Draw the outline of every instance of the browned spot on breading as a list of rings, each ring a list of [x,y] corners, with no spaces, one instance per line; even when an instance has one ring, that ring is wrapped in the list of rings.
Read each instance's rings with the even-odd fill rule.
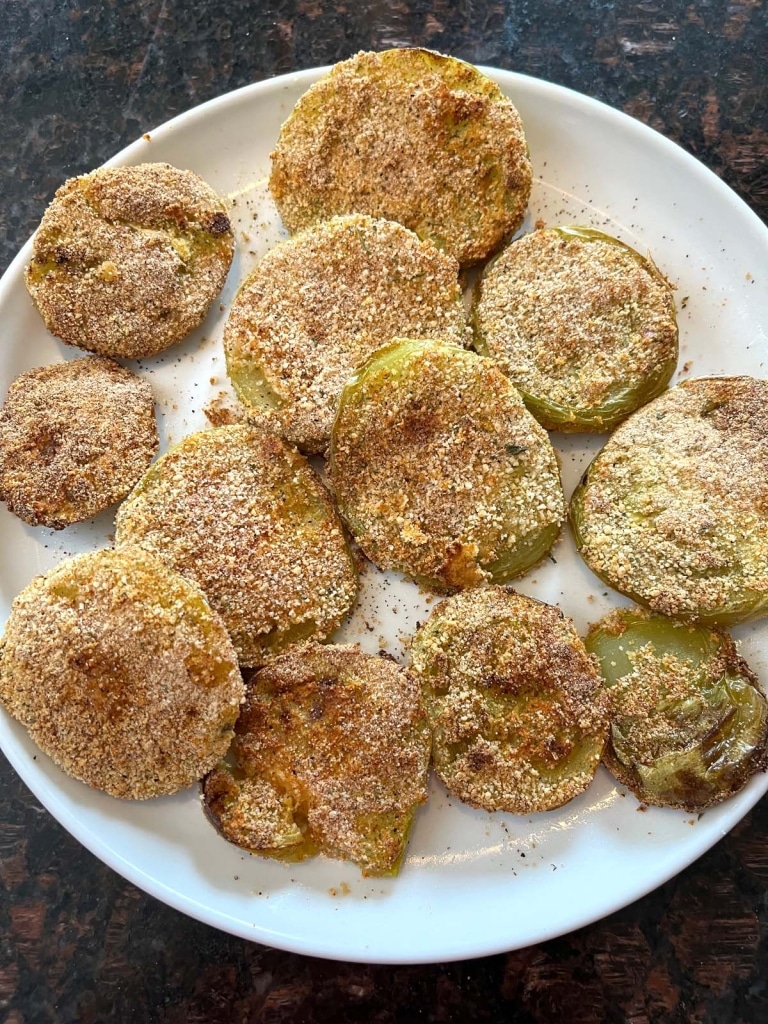
[[[208,230],[214,235],[221,235],[231,233],[232,229],[229,219],[224,212],[218,211],[212,215],[208,223]]]

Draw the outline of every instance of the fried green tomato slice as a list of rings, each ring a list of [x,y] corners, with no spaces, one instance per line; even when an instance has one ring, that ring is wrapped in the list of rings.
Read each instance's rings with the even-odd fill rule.
[[[652,262],[616,239],[589,227],[559,227],[534,231],[511,243],[484,271],[477,288],[474,309],[475,348],[482,354],[492,356],[519,388],[530,411],[548,429],[570,432],[609,430],[637,408],[659,395],[669,382],[678,360],[678,331],[671,288]]]
[[[314,637],[324,640],[338,627],[356,598],[357,574],[341,522],[322,483],[304,457],[276,436],[247,425],[230,425],[189,435],[160,458],[146,473],[120,508],[116,522],[116,544],[138,545],[154,553],[174,569],[198,583],[227,626],[242,665],[254,667],[289,643]]]
[[[469,338],[456,261],[395,222],[354,215],[333,218],[297,235],[270,250],[241,287],[230,312],[224,336],[227,369],[240,400],[255,413],[272,407],[282,435],[307,453],[324,452],[328,446],[333,419],[343,385],[354,369],[380,347],[398,336],[442,338],[463,345]]]
[[[8,712],[26,726],[32,739],[66,773],[117,798],[144,799],[173,793],[202,778],[222,757],[230,743],[245,690],[233,648],[222,622],[198,587],[144,552],[105,550],[77,556],[36,579],[15,599],[0,647],[0,700]]]
[[[60,529],[91,517],[125,497],[149,465],[159,446],[151,385],[110,359],[90,357],[28,370],[13,381],[0,414],[0,499],[5,501],[10,511],[31,525]]]
[[[620,425],[587,470],[571,501],[571,520],[577,547],[589,567],[610,586],[655,612],[725,626],[768,613],[768,382],[750,377],[698,378],[683,382],[638,411]]]
[[[366,876],[397,875],[417,808],[427,797],[426,781],[430,754],[430,735],[418,688],[412,676],[389,659],[367,655],[358,646],[309,644],[285,652],[255,674],[236,732],[230,764],[223,763],[205,780],[204,793],[207,808],[226,839],[257,853],[295,862],[318,853],[355,862]]]
[[[360,53],[338,64],[304,94],[283,126],[273,155],[270,189],[286,226],[293,232],[337,214],[357,212],[398,221],[456,257],[463,267],[485,259],[520,227],[530,196],[532,174],[522,123],[512,103],[489,78],[468,63],[424,49],[402,48],[376,53]]]
[[[67,344],[107,356],[137,358],[155,355],[182,339],[201,323],[224,283],[234,254],[234,237],[223,202],[206,182],[193,172],[158,163],[124,167],[102,168],[67,182],[58,189],[34,238],[32,260],[25,272],[26,285],[49,330]]]
[[[546,433],[527,411],[516,389],[491,361],[450,345],[406,339],[380,349],[349,381],[344,389],[332,434],[329,473],[341,513],[367,557],[382,569],[395,569],[436,590],[454,590],[488,581],[503,582],[528,570],[545,556],[558,538],[566,512],[556,456]]]
[[[411,648],[412,670],[420,682],[433,736],[432,754],[434,769],[453,795],[484,810],[529,814],[558,807],[582,793],[592,781],[601,759],[608,727],[607,704],[601,680],[573,625],[559,609],[499,587],[483,587],[455,595],[438,605],[413,639]]]
[[[751,670],[737,652],[731,637],[716,627],[683,623],[639,609],[620,609],[591,627],[584,644],[596,656],[607,686],[610,714],[610,730],[604,760],[610,771],[644,803],[698,811],[722,801],[741,790],[755,772],[768,768],[768,705]]]

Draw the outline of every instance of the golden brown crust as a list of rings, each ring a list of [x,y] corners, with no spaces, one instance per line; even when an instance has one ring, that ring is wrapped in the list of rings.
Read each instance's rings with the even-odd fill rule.
[[[530,194],[532,175],[522,124],[515,108],[492,81],[464,62],[426,50],[405,48],[377,53],[361,53],[338,64],[301,98],[283,127],[272,158],[270,188],[286,225],[292,232],[335,214],[359,212],[395,220],[453,254],[464,267],[484,259],[521,225]]]
[[[319,852],[353,861],[367,874],[393,874],[398,868],[416,808],[425,800],[430,741],[417,683],[393,661],[365,654],[359,647],[310,644],[283,653],[254,676],[233,744],[234,770],[221,765],[204,783],[207,805],[227,838],[254,851],[297,859]]]
[[[222,623],[196,586],[167,569],[159,560],[138,551],[107,551],[85,554],[63,563],[44,577],[38,577],[15,599],[0,650],[0,699],[8,711],[26,726],[35,742],[67,773],[116,797],[142,799],[172,793],[202,777],[228,749],[244,690],[233,649]]]
[[[469,341],[456,261],[396,223],[358,215],[336,217],[275,246],[240,288],[229,315],[224,337],[228,371],[240,398],[258,412],[266,405],[277,406],[276,418],[285,437],[305,451],[315,453],[326,450],[337,403],[346,378],[375,350],[396,336],[437,337],[462,345]]]
[[[554,808],[574,798],[590,784],[599,764],[607,732],[607,702],[595,665],[585,650],[572,622],[556,608],[499,587],[484,587],[459,594],[439,604],[411,643],[412,668],[420,682],[433,734],[433,762],[436,771],[452,793],[467,802],[490,811],[503,810],[523,815]]]
[[[145,164],[132,167],[103,168],[69,181],[59,188],[34,238],[33,258],[25,273],[25,282],[49,330],[67,344],[108,356],[136,358],[154,355],[180,340],[201,323],[225,280],[235,251],[232,231],[222,200],[198,175],[163,164]]]
[[[400,570],[437,589],[453,589],[503,577],[498,565],[524,559],[509,576],[519,574],[541,559],[557,538],[565,512],[556,456],[547,435],[526,409],[516,389],[490,360],[438,342],[404,341],[381,350],[346,386],[334,427],[329,474],[341,511],[366,555],[380,568]],[[530,537],[548,537],[548,542],[532,560],[524,561]]]
[[[585,228],[536,230],[511,243],[483,272],[475,308],[475,328],[484,353],[492,356],[518,387],[538,405],[571,408],[580,419],[599,412],[614,396],[623,395],[622,416],[660,392],[671,376],[677,357],[677,326],[671,288],[654,267],[632,250],[609,237]],[[633,407],[630,391],[639,394]]]
[[[225,621],[243,666],[260,665],[270,653],[292,641],[312,637],[327,638],[340,624],[356,597],[357,576],[341,523],[322,484],[303,456],[276,436],[245,424],[215,428],[188,436],[155,463],[121,507],[116,520],[118,545],[135,543],[151,551],[176,570],[196,581]]]
[[[159,446],[152,390],[148,383],[111,360],[96,356],[29,370],[12,383],[0,414],[0,498],[6,502],[10,511],[29,523],[59,529],[97,514],[124,497],[149,465]]]
[[[719,621],[737,621],[763,611],[768,595],[768,382],[748,377],[687,380],[640,410],[618,428],[591,465],[574,497],[572,516],[582,556],[589,566],[612,586],[662,614]]]

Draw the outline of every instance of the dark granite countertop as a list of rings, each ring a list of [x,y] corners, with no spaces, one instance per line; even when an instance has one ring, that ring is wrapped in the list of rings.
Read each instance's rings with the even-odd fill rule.
[[[3,759],[0,771],[0,1016],[6,1024],[46,1024],[50,1022],[331,1022],[484,1021],[533,1022],[755,1022],[768,1020],[768,802],[764,800],[706,856],[657,891],[607,919],[561,939],[505,955],[447,965],[382,967],[326,962],[247,943],[186,918],[136,889],[85,851],[41,808]],[[0,213],[0,264],[4,268],[32,230],[55,189],[65,178],[93,168],[143,132],[193,105],[247,83],[296,69],[331,63],[356,51],[405,44],[425,45],[480,63],[522,71],[591,94],[655,127],[717,172],[764,220],[768,220],[768,7],[763,0],[608,0],[516,2],[429,0],[286,0],[280,2],[149,0],[8,0],[0,6],[0,115],[3,197]]]

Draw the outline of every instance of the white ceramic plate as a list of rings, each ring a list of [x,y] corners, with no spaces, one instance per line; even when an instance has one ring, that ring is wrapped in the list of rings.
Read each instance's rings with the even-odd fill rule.
[[[2,715],[0,741],[9,759],[36,796],[79,841],[132,882],[181,911],[231,933],[278,947],[331,958],[380,962],[427,962],[477,956],[536,943],[591,922],[645,894],[693,861],[732,827],[768,788],[766,776],[757,776],[739,796],[700,817],[655,808],[640,814],[638,804],[602,770],[587,793],[561,810],[529,817],[482,813],[451,800],[437,782],[417,820],[403,872],[394,880],[363,880],[353,865],[322,859],[289,866],[248,856],[219,837],[203,817],[196,790],[145,803],[118,802],[64,776],[31,743],[22,727]],[[678,287],[682,349],[680,375],[742,372],[764,377],[766,356],[768,231],[740,200],[710,172],[667,140],[621,113],[556,86],[501,71],[488,70],[519,108],[527,129],[536,178],[527,224],[577,222],[613,232],[652,256]],[[156,389],[164,443],[207,425],[203,407],[227,391],[220,340],[226,310],[248,266],[283,233],[266,191],[269,155],[282,121],[319,71],[307,71],[248,87],[182,115],[124,150],[111,163],[163,161],[194,169],[232,200],[240,249],[220,303],[188,342],[139,365]],[[25,526],[1,508],[2,620],[15,594],[34,576],[70,554],[110,543],[112,513],[59,534]],[[48,336],[26,293],[21,272],[31,252],[27,243],[0,284],[4,344],[0,356],[3,392],[12,378],[31,366],[80,356]],[[395,652],[429,605],[409,584],[368,571],[359,611],[340,637],[358,639],[371,651],[383,646]],[[566,536],[551,561],[519,582],[519,590],[560,605],[582,630],[616,601],[582,564]],[[565,489],[569,494],[601,440],[553,438],[562,455]],[[763,679],[768,679],[768,628],[760,624],[739,629],[743,652]]]

